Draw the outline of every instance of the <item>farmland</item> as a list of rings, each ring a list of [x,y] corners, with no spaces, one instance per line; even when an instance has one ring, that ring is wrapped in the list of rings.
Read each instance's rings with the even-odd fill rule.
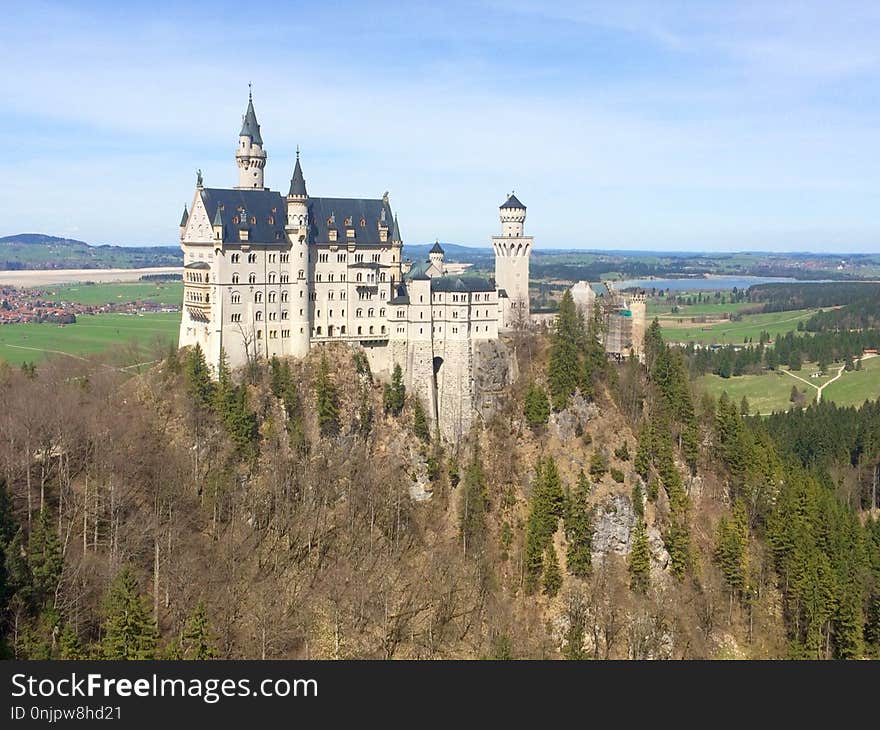
[[[106,283],[94,284],[82,283],[44,287],[47,293],[42,297],[48,301],[65,302],[75,302],[88,305],[100,306],[105,304],[144,301],[155,302],[162,305],[179,306],[183,297],[183,284],[179,281],[151,281],[147,282]]]
[[[81,316],[75,324],[68,325],[40,324],[27,324],[7,325],[0,327],[0,359],[15,364],[34,362],[38,364],[50,355],[57,356],[81,357],[106,351],[115,348],[135,347],[134,355],[139,355],[146,359],[154,354],[159,344],[166,346],[177,338],[181,315],[177,313],[150,313],[139,315],[113,314]]]
[[[726,320],[706,323],[692,323],[679,317],[666,316],[658,319],[663,329],[663,337],[667,342],[676,343],[698,342],[705,344],[741,344],[750,338],[757,344],[761,331],[767,331],[773,339],[778,334],[784,334],[796,328],[799,322],[804,322],[816,313],[816,308],[790,311],[743,315],[739,321]]]

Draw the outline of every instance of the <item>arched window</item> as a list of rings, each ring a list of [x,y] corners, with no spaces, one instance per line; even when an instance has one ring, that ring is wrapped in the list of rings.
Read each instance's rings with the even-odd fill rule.
[[[249,284],[255,284],[256,282],[256,274],[254,273],[250,273],[248,278]]]
[[[256,292],[255,295],[255,302],[257,303],[261,303],[262,301],[262,292]]]
[[[373,334],[374,332],[374,328],[373,326],[369,326],[369,334]]]
[[[380,282],[385,282],[386,280],[386,274],[385,272],[381,272],[380,275]]]
[[[259,310],[255,312],[255,320],[257,321],[261,321],[262,319],[262,314],[263,314],[261,310]]]
[[[361,309],[357,309],[356,312],[356,317],[358,317],[359,318],[363,316],[363,310]]]
[[[371,308],[368,311],[368,317],[373,317],[374,315],[374,310],[375,309]]]
[[[362,282],[362,274],[360,273],[359,272],[356,276],[356,281],[358,282]]]
[[[236,304],[240,303],[241,297],[239,292],[232,292],[231,295],[231,303]]]
[[[276,274],[273,272],[274,273],[269,273],[268,278],[269,283],[275,283],[276,278]]]
[[[381,334],[385,334],[386,332],[386,328],[383,324],[381,327]]]
[[[237,273],[232,275],[232,284],[238,284],[239,282],[239,276]]]
[[[362,334],[362,328],[363,327],[359,326],[357,328],[357,334],[360,335]]]
[[[345,335],[346,333],[346,327],[347,326],[343,325],[340,327],[340,331],[341,335]]]
[[[276,292],[273,291],[268,293],[268,300],[270,303],[274,303],[276,299]]]
[[[281,294],[281,301],[283,302],[287,302],[288,300],[289,293],[287,291],[283,291]]]

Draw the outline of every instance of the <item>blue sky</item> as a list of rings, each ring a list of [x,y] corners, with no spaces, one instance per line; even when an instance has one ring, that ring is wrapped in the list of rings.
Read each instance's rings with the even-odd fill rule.
[[[180,210],[191,199],[198,167],[209,186],[233,186],[237,177],[233,155],[250,80],[268,154],[267,185],[286,191],[298,143],[309,190],[313,195],[378,197],[388,189],[406,242],[449,241],[482,246],[498,228],[497,208],[512,188],[528,207],[527,228],[540,247],[730,250],[879,251],[880,232],[880,2],[543,2],[536,0],[425,3],[361,2],[259,3],[191,0],[186,3],[4,1],[4,38],[0,53],[3,200],[0,204],[0,235],[39,231],[98,243],[175,244]]]

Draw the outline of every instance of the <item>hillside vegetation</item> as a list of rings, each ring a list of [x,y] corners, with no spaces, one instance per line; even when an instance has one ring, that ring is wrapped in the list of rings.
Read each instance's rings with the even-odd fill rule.
[[[794,420],[745,418],[728,398],[693,397],[682,353],[664,345],[657,325],[649,330],[645,364],[608,365],[596,339],[600,322],[581,322],[568,295],[551,337],[520,333],[510,340],[523,377],[461,444],[441,446],[425,423],[423,408],[402,387],[399,375],[383,385],[372,376],[363,353],[341,345],[315,348],[304,361],[266,361],[211,381],[199,350],[174,352],[147,373],[133,377],[86,363],[54,363],[36,372],[7,368],[0,375],[0,445],[3,640],[8,655],[32,658],[225,658],[844,658],[874,655],[880,639],[880,527],[871,517],[880,457],[880,406],[846,410],[808,409]],[[840,449],[810,438],[818,428],[836,434]]]
[[[138,268],[168,266],[183,266],[182,253],[179,246],[156,246],[134,247],[102,245],[94,246],[82,241],[39,234],[19,234],[0,238],[0,269],[9,270],[32,269],[81,269]]]

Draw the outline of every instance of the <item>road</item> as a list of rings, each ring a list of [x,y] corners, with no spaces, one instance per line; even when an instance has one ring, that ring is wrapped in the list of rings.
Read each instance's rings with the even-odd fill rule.
[[[795,374],[788,370],[781,370],[796,379],[814,388],[817,392],[816,401],[817,403],[821,402],[822,392],[826,387],[840,378],[844,371],[846,365],[840,365],[837,374],[832,378],[820,386],[818,386]]]

